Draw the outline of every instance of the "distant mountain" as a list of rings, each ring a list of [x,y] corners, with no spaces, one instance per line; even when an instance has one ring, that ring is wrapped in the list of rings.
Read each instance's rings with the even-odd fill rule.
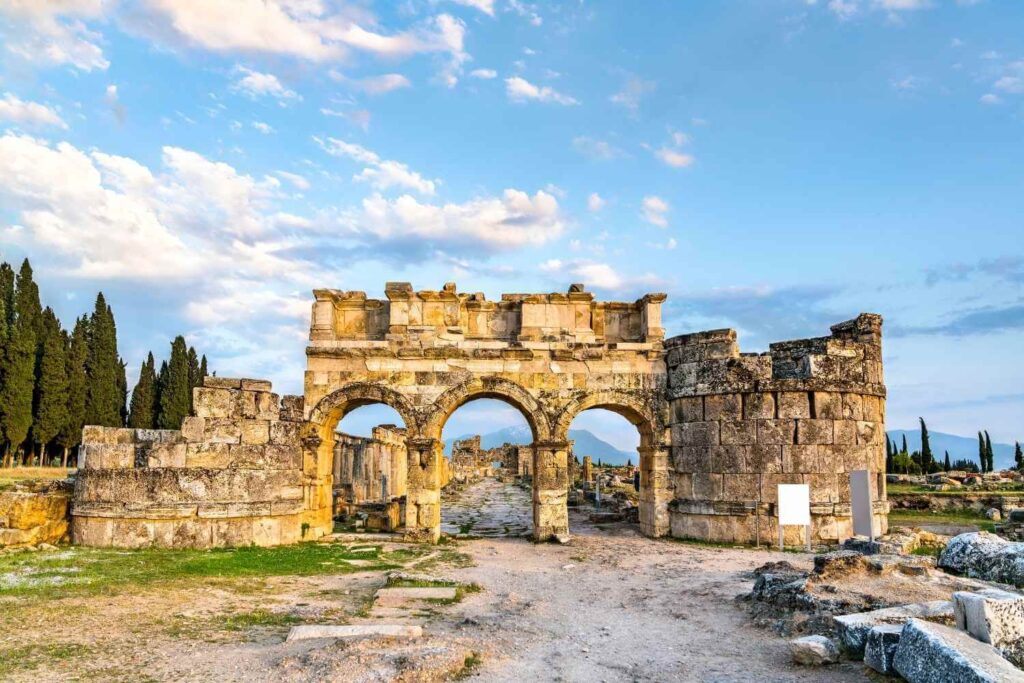
[[[638,455],[636,451],[623,451],[598,437],[588,430],[571,430],[567,433],[574,443],[574,455],[581,459],[588,454],[595,462],[600,459],[604,464],[623,465],[630,461],[638,465]],[[508,427],[481,435],[481,448],[488,449],[498,447],[505,443],[527,445],[532,442],[532,433],[526,425]],[[469,434],[445,440],[445,453],[450,455],[454,441],[469,438],[475,435]]]
[[[935,458],[941,463],[944,458],[944,452],[948,450],[951,460],[966,459],[978,463],[978,441],[977,436],[967,437],[938,432],[929,431],[929,439],[931,449]],[[1008,468],[1014,466],[1014,445],[993,442],[994,465],[997,470]],[[891,430],[886,432],[899,450],[902,446],[902,438],[906,434],[908,450],[912,452],[921,448],[920,430]]]

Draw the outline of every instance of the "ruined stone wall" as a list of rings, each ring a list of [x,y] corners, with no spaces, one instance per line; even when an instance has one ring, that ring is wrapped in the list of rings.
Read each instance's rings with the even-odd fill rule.
[[[83,431],[72,510],[72,542],[92,546],[137,547],[157,546],[198,548],[251,545],[268,546],[298,542],[302,537],[302,513],[311,503],[303,498],[301,430],[302,398],[286,397],[281,402],[267,381],[208,377],[194,391],[195,415],[185,418],[181,430],[139,430],[86,426]]]
[[[37,545],[43,543],[57,544],[68,537],[71,484],[66,481],[31,481],[17,484],[0,492],[0,548]]]
[[[884,427],[885,401],[881,355],[881,317],[864,313],[858,318],[832,327],[832,336],[772,344],[767,354],[740,354],[734,330],[721,330],[674,337],[665,341],[672,442],[672,473],[675,497],[670,507],[672,536],[742,543],[755,541],[755,529],[759,529],[762,542],[777,539],[777,485],[787,483],[807,483],[810,487],[814,540],[831,541],[852,536],[849,472],[860,469],[871,470],[878,533],[886,531]],[[801,529],[791,529],[788,542],[800,542]]]
[[[363,437],[337,433],[334,452],[334,485],[336,497],[352,505],[370,501],[385,502],[384,495],[388,500],[406,495],[407,483],[407,454],[405,430],[391,425],[383,425],[373,428],[371,437]]]

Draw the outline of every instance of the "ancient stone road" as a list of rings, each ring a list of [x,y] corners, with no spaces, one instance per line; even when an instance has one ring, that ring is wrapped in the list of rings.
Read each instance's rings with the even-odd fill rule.
[[[470,485],[461,491],[442,492],[441,531],[453,536],[498,537],[517,537],[530,534],[532,527],[532,507],[530,490],[489,478],[485,478]]]

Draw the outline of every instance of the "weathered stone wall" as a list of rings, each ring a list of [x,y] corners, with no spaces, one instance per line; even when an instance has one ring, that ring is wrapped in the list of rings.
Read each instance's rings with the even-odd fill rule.
[[[758,529],[762,542],[777,539],[777,485],[802,482],[810,485],[813,539],[829,542],[852,536],[849,472],[861,469],[871,470],[878,533],[886,532],[884,428],[885,399],[881,355],[881,317],[864,313],[858,318],[832,327],[832,336],[773,344],[767,354],[740,354],[734,330],[721,330],[673,337],[665,342],[672,441],[672,470],[675,498],[670,507],[672,536],[741,543],[752,542]],[[799,542],[802,529],[793,528],[790,542]]]
[[[334,457],[334,482],[336,505],[342,503],[353,505],[371,501],[382,502],[406,495],[407,485],[407,455],[405,430],[391,425],[382,425],[373,428],[371,437],[362,437],[339,433],[336,438]]]
[[[65,481],[35,481],[15,485],[10,489],[0,491],[0,548],[37,545],[43,543],[55,544],[68,539],[69,509],[71,497],[71,485]]]
[[[267,546],[297,542],[302,536],[302,513],[311,503],[303,498],[301,430],[302,411],[301,398],[288,396],[281,402],[267,381],[208,377],[194,392],[195,415],[184,419],[181,430],[138,430],[86,426],[83,431],[72,510],[72,539],[75,544],[123,547],[207,547],[255,545]]]

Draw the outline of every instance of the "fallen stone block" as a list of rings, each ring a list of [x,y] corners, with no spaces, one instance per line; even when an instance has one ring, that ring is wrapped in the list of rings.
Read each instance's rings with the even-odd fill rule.
[[[952,539],[939,556],[938,566],[974,578],[1020,586],[1024,586],[1024,543],[1008,541],[994,534],[986,532],[973,532],[959,535]]]
[[[455,587],[398,587],[394,588],[382,588],[376,592],[376,603],[382,606],[398,606],[426,600],[455,600],[457,592]]]
[[[912,619],[904,627],[901,633],[893,664],[895,671],[910,683],[946,683],[952,681],[959,683],[1020,683],[1024,678],[1024,673],[1005,660],[993,646],[974,639],[966,633],[947,626]]]
[[[886,675],[894,675],[893,662],[903,626],[892,624],[882,624],[874,627],[869,631],[866,642],[864,656],[864,663],[873,670]]]
[[[952,602],[939,600],[925,603],[917,603],[865,612],[834,617],[842,647],[851,657],[858,659],[863,658],[868,635],[872,628],[880,625],[891,624],[901,625],[913,618],[944,622],[952,625],[954,617]]]
[[[955,592],[953,598],[956,626],[982,642],[990,644],[998,650],[1010,661],[1019,667],[1024,668],[1024,596],[997,589],[986,589],[975,592]]]
[[[302,625],[293,627],[286,640],[290,642],[302,640],[327,638],[332,639],[352,638],[370,636],[381,636],[401,638],[417,638],[422,636],[422,627],[417,625],[387,624],[353,624],[351,625]]]
[[[791,654],[795,663],[806,666],[819,666],[834,663],[839,660],[839,650],[835,643],[829,638],[819,635],[812,635],[795,639],[790,642]]]

